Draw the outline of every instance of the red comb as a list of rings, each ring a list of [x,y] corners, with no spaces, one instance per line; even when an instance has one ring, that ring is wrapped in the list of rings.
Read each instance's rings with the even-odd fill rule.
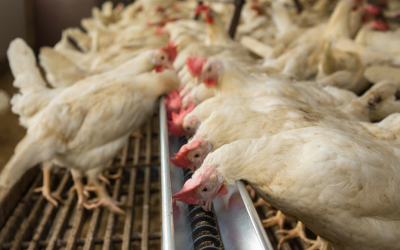
[[[158,5],[155,9],[156,12],[164,12],[164,8],[162,6]]]
[[[195,192],[195,189],[201,184],[203,179],[203,176],[204,175],[200,174],[196,177],[188,180],[184,185],[181,191],[171,197],[173,198],[179,201],[181,201],[190,204],[198,204],[198,198]]]
[[[119,3],[115,8],[115,10],[122,10],[124,7],[125,6],[121,3]]]
[[[171,133],[176,136],[181,136],[184,134],[183,125],[183,121],[186,115],[188,114],[194,109],[195,105],[194,103],[190,104],[186,110],[182,108],[181,109],[179,113],[180,114],[174,113],[172,113],[172,121],[168,121],[168,128]]]
[[[190,151],[199,147],[201,143],[200,141],[196,140],[182,146],[178,153],[175,153],[175,158],[170,158],[171,162],[174,163],[175,166],[183,168],[188,168],[192,163],[188,158],[187,156]]]
[[[169,42],[167,46],[160,48],[161,50],[166,52],[169,55],[171,62],[174,62],[175,58],[176,60],[177,54],[177,44],[176,46],[173,42]]]
[[[170,114],[174,113],[172,112],[178,113],[181,107],[182,100],[177,91],[173,90],[165,99],[165,103],[167,107],[167,112]]]
[[[378,7],[374,5],[370,4],[366,6],[364,10],[366,12],[364,13],[375,15],[379,14],[381,11],[382,10]]]
[[[196,15],[201,13],[202,12],[207,13],[205,14],[209,14],[210,10],[211,9],[207,6],[203,5],[199,5],[195,10],[195,13]]]
[[[254,5],[250,8],[255,11],[256,11],[256,12],[258,16],[262,16],[263,14],[261,7],[256,5]]]
[[[387,25],[383,20],[379,19],[373,21],[371,21],[370,24],[369,24],[372,29],[382,31],[386,31],[388,30],[388,26]]]
[[[207,60],[206,58],[188,57],[186,63],[187,66],[190,74],[194,77],[201,75],[202,69]]]
[[[179,94],[181,93],[184,88],[184,86],[181,87],[177,89],[179,90],[177,90]]]
[[[160,27],[162,28],[157,28],[156,33],[156,34],[160,35],[164,34],[164,28]]]

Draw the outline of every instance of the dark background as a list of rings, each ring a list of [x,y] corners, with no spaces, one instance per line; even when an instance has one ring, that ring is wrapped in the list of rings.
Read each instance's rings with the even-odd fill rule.
[[[107,0],[0,0],[0,72],[2,68],[7,67],[6,55],[6,51],[11,40],[17,37],[25,39],[32,48],[37,52],[40,47],[45,46],[54,46],[61,38],[61,34],[62,30],[71,27],[80,27],[80,19],[91,16],[91,10],[93,6],[100,6]],[[129,4],[135,0],[112,0],[114,6],[119,3]]]

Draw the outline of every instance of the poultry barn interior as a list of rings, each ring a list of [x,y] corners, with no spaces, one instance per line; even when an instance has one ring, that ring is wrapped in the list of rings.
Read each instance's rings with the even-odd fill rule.
[[[400,0],[119,0],[2,0],[0,7],[0,250],[110,249],[173,250],[313,250],[400,249],[400,199],[397,192],[400,188],[400,100]]]

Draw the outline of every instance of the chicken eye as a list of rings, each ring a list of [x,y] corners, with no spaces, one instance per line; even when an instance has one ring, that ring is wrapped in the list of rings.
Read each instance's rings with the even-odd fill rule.
[[[208,192],[210,190],[206,187],[205,186],[202,190],[202,192]]]
[[[198,154],[195,154],[194,157],[197,158],[201,155]]]
[[[186,130],[190,130],[190,127],[186,127]]]
[[[212,68],[210,66],[207,71],[210,72],[211,72]]]
[[[163,56],[161,56],[161,60],[164,60],[166,58]]]

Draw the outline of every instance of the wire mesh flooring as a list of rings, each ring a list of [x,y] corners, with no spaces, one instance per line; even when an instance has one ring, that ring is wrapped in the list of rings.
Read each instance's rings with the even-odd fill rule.
[[[0,249],[8,250],[27,249],[31,250],[44,249],[48,250],[61,249],[143,249],[161,249],[161,225],[159,165],[159,126],[158,115],[154,114],[139,131],[141,135],[131,136],[128,142],[111,164],[109,172],[113,174],[123,174],[123,179],[111,180],[111,185],[107,187],[110,195],[115,199],[127,204],[124,215],[118,215],[110,212],[105,208],[99,208],[89,211],[85,209],[77,209],[77,196],[75,191],[69,191],[73,184],[72,177],[66,169],[56,167],[52,174],[52,189],[63,198],[64,203],[56,207],[39,194],[34,192],[34,188],[42,186],[42,174],[38,169],[32,170],[15,186],[5,194],[0,195]]]

